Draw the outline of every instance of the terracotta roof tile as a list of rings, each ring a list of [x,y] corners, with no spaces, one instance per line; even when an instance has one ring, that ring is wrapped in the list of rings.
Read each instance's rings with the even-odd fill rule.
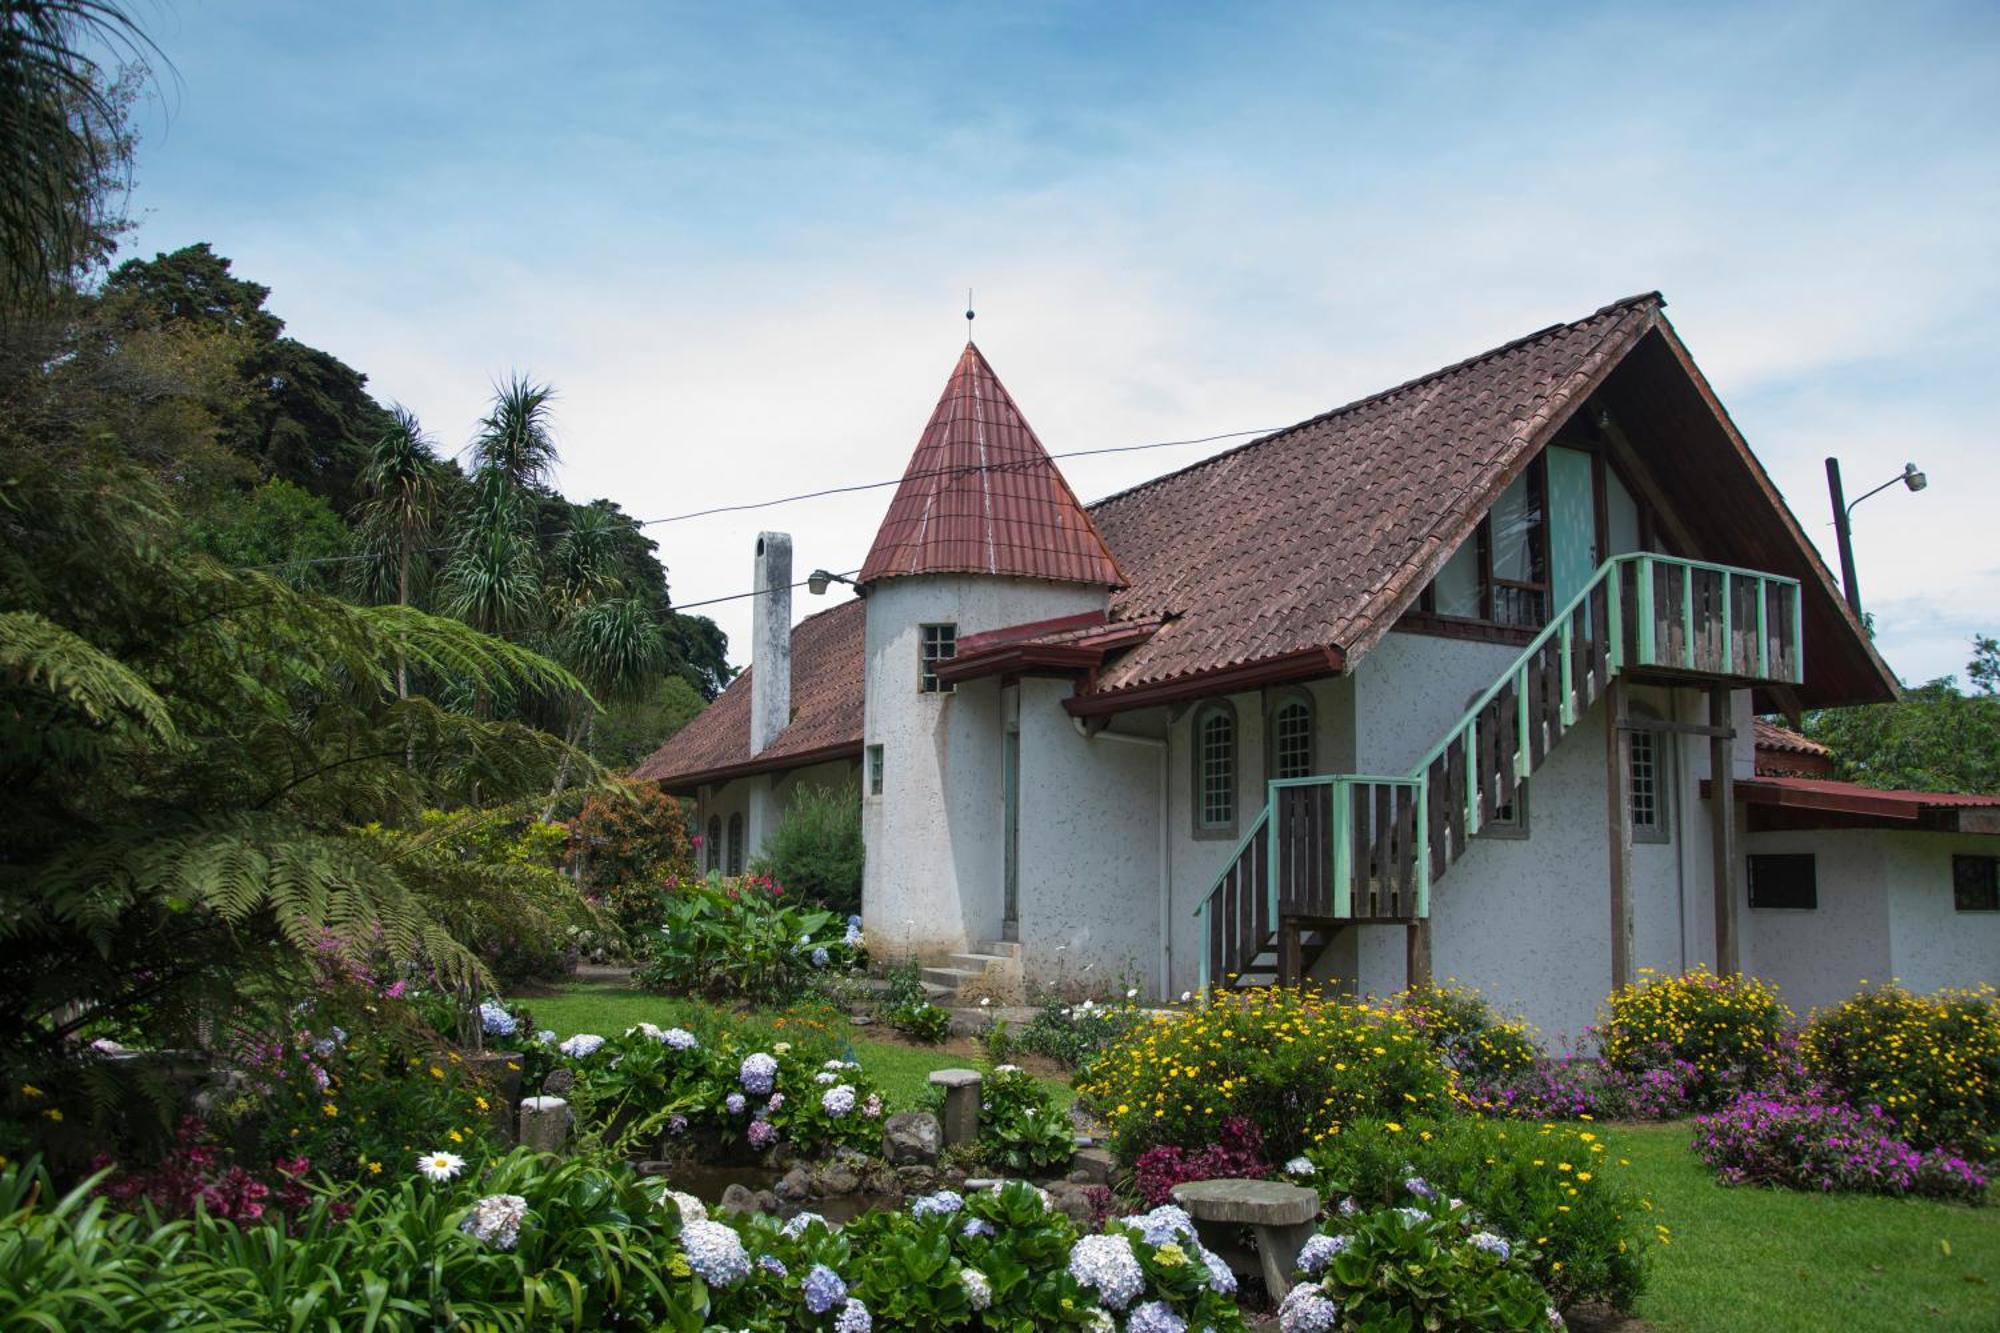
[[[941,573],[984,573],[1119,587],[1126,579],[1087,514],[983,355],[969,341],[924,431],[857,579],[862,586],[885,577]]]
[[[1757,717],[1754,721],[1754,743],[1756,749],[1806,756],[1828,758],[1832,755],[1828,747],[1797,732]]]
[[[858,597],[807,618],[793,627],[792,720],[758,756],[749,755],[750,688],[754,664],[736,677],[725,691],[633,771],[633,777],[686,787],[728,776],[789,768],[859,753],[862,741],[864,604]]]

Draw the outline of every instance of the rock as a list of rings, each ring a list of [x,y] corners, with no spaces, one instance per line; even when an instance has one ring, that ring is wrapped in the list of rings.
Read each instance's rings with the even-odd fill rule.
[[[567,1066],[559,1066],[551,1071],[544,1079],[542,1089],[545,1095],[566,1098],[574,1088],[575,1078],[575,1071]]]
[[[803,1200],[811,1196],[813,1185],[812,1173],[806,1166],[793,1166],[775,1185],[775,1194],[782,1199],[792,1201]]]
[[[881,1162],[874,1162],[862,1170],[862,1192],[888,1196],[900,1190],[900,1169]]]
[[[732,1183],[726,1187],[717,1208],[721,1212],[733,1215],[750,1215],[760,1211],[756,1194],[747,1187],[739,1183]]]
[[[1109,1185],[1115,1168],[1115,1162],[1110,1152],[1104,1149],[1092,1147],[1081,1147],[1072,1157],[1069,1178],[1080,1183],[1103,1185]]]
[[[1090,1187],[1063,1181],[1046,1186],[1052,1207],[1066,1215],[1080,1227],[1088,1227],[1092,1222],[1095,1210],[1088,1192]]]
[[[901,1112],[889,1116],[883,1126],[883,1155],[892,1165],[901,1166],[913,1165],[930,1166],[936,1164],[943,1145],[942,1128],[937,1118],[926,1111]]]
[[[780,1201],[771,1189],[756,1190],[755,1199],[758,1211],[767,1215],[777,1215],[780,1208]]]
[[[921,1165],[908,1165],[895,1168],[895,1177],[901,1192],[912,1194],[926,1194],[935,1191],[937,1184],[937,1174],[934,1168]]]
[[[667,1176],[674,1170],[674,1164],[663,1160],[645,1160],[636,1164],[634,1172],[642,1178],[650,1178]]]
[[[861,1186],[861,1174],[849,1163],[837,1160],[823,1165],[816,1176],[816,1193],[822,1197],[839,1197],[855,1193]]]

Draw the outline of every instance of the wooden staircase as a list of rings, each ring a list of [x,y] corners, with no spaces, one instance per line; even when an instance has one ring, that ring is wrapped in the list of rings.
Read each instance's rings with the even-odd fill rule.
[[[1620,675],[1638,670],[1661,682],[1796,683],[1802,679],[1800,588],[1795,579],[1660,554],[1638,553],[1609,559],[1407,774],[1401,776],[1327,775],[1269,782],[1266,802],[1195,914],[1204,922],[1203,986],[1247,986],[1303,978],[1344,928],[1358,924],[1408,925],[1411,981],[1426,980],[1428,949],[1422,937],[1431,888],[1467,850],[1471,838],[1540,766]]]

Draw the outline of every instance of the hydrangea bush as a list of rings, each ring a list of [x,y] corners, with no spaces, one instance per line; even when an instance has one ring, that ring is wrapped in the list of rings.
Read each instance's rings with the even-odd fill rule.
[[[1412,1023],[1392,1007],[1294,988],[1270,987],[1235,993],[1212,993],[1181,1015],[1163,1016],[1133,1028],[1107,1048],[1076,1085],[1079,1096],[1106,1122],[1118,1153],[1129,1162],[1156,1144],[1195,1149],[1218,1141],[1225,1121],[1240,1116],[1255,1127],[1269,1156],[1284,1160],[1354,1120],[1372,1116],[1442,1114],[1454,1105],[1453,1077]]]
[[[1407,1204],[1410,1193],[1462,1200],[1493,1229],[1528,1243],[1520,1252],[1532,1273],[1562,1308],[1581,1300],[1628,1308],[1644,1285],[1644,1250],[1669,1238],[1665,1227],[1652,1219],[1651,1204],[1618,1180],[1624,1165],[1592,1125],[1526,1125],[1461,1117],[1435,1121],[1365,1122],[1346,1127],[1309,1153],[1315,1172],[1301,1181],[1351,1209]]]
[[[1300,1281],[1286,1296],[1278,1311],[1281,1333],[1358,1333],[1374,1329],[1543,1330],[1563,1328],[1563,1318],[1529,1269],[1532,1246],[1498,1233],[1465,1205],[1413,1189],[1399,1205],[1361,1208],[1336,1215],[1327,1230],[1301,1249]]]
[[[633,976],[643,988],[665,993],[775,1001],[799,994],[821,977],[849,972],[865,955],[859,922],[830,910],[793,900],[778,881],[756,874],[726,879],[712,872],[703,880],[678,881],[662,893],[660,925],[649,937],[651,961]]]
[[[988,1071],[981,1084],[980,1134],[977,1149],[981,1163],[1011,1173],[1038,1174],[1066,1167],[1075,1150],[1075,1134],[1068,1118],[1041,1081],[1017,1065],[1000,1064]]]

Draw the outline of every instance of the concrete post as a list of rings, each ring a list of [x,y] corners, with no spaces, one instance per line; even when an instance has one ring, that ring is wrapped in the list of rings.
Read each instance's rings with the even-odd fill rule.
[[[571,1120],[569,1104],[562,1097],[536,1096],[523,1099],[521,1104],[519,1141],[523,1146],[558,1155],[565,1151]]]
[[[945,1147],[974,1143],[978,1139],[982,1076],[977,1071],[965,1069],[943,1069],[934,1071],[929,1076],[929,1082],[944,1089],[943,1140]]]
[[[763,532],[757,538],[753,587],[757,593],[753,605],[751,684],[750,755],[761,753],[786,727],[790,721],[792,673],[791,648],[791,618],[792,548],[789,533]]]

